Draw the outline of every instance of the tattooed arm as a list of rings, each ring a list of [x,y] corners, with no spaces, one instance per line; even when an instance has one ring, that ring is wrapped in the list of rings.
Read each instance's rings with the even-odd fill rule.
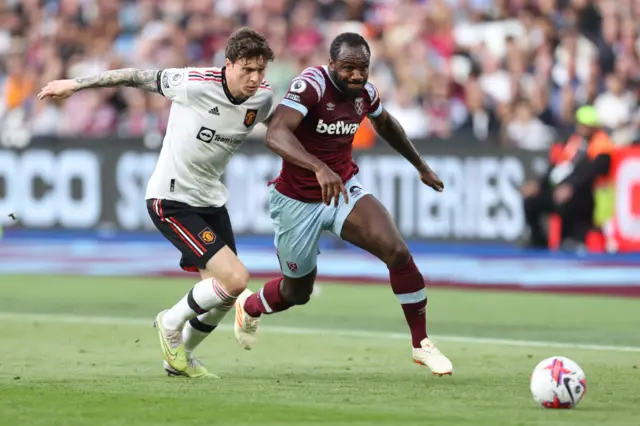
[[[81,90],[89,88],[114,87],[122,86],[139,88],[151,92],[158,92],[157,85],[157,78],[159,70],[144,70],[129,68],[107,71],[99,75],[85,78],[79,78],[74,81],[77,83],[77,90]]]
[[[77,91],[92,88],[121,87],[132,87],[139,88],[154,93],[158,93],[158,88],[157,81],[159,70],[143,70],[130,68],[107,71],[95,76],[75,79],[59,80],[49,82],[41,91],[38,95],[39,100],[49,97],[59,99],[63,99],[67,98]]]

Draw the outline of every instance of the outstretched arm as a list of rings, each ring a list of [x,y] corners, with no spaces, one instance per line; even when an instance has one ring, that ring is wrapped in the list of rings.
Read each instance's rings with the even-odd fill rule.
[[[340,192],[348,204],[348,194],[340,177],[323,162],[308,152],[293,133],[304,117],[300,112],[295,109],[281,105],[276,108],[274,113],[270,118],[266,138],[266,146],[272,151],[281,156],[284,160],[297,166],[314,172],[322,190],[322,200],[328,206],[334,199],[334,206],[338,205]]]
[[[59,80],[50,82],[42,89],[38,95],[39,100],[49,97],[59,99],[63,99],[67,98],[76,92],[84,89],[95,88],[118,87],[133,87],[142,89],[154,93],[158,93],[158,85],[157,81],[160,70],[146,70],[128,68],[124,69],[110,70],[94,76],[75,79]]]
[[[107,71],[95,76],[83,78],[79,78],[74,81],[77,83],[77,90],[81,90],[89,88],[114,87],[122,86],[139,88],[151,92],[158,92],[157,83],[157,77],[160,70],[146,70],[127,68],[122,69]]]
[[[437,191],[442,191],[444,186],[442,182],[422,158],[398,121],[383,108],[381,113],[375,117],[371,117],[370,119],[377,133],[393,148],[411,163],[418,171],[423,182]]]

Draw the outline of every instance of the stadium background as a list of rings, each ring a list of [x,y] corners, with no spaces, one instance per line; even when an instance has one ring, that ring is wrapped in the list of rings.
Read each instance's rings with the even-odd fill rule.
[[[166,124],[170,103],[163,97],[128,88],[81,91],[65,102],[35,100],[35,93],[49,80],[84,76],[119,67],[156,68],[222,64],[225,38],[241,24],[265,32],[278,57],[266,75],[277,97],[282,97],[291,79],[307,65],[326,63],[329,40],[341,31],[357,31],[370,40],[373,56],[370,78],[380,90],[386,108],[397,117],[448,186],[443,196],[422,188],[406,163],[376,138],[366,121],[359,131],[355,143],[365,185],[389,207],[432,284],[526,287],[633,293],[640,288],[638,255],[630,253],[604,254],[531,252],[518,247],[525,229],[519,186],[528,178],[537,176],[546,167],[549,147],[572,133],[573,113],[579,105],[593,104],[627,164],[623,178],[612,184],[613,197],[607,199],[617,231],[607,235],[607,247],[634,246],[640,239],[640,155],[633,144],[638,137],[638,84],[640,80],[640,43],[636,22],[640,14],[640,2],[630,0],[608,1],[563,0],[295,1],[224,0],[172,1],[8,0],[0,13],[1,88],[0,219],[5,235],[0,243],[1,273],[73,273],[111,275],[169,275],[177,273],[177,252],[154,231],[143,203],[146,180],[152,170]],[[230,189],[232,219],[239,236],[240,255],[256,276],[277,272],[266,203],[266,181],[277,173],[280,161],[261,146],[264,129],[258,129],[232,162],[225,177]],[[381,264],[336,240],[323,239],[320,272],[324,278],[384,280],[387,273]],[[44,249],[48,260],[40,261]]]
[[[37,426],[284,425],[563,425],[608,426],[637,425],[640,414],[638,358],[640,351],[640,297],[640,284],[640,253],[597,253],[524,250],[518,245],[525,228],[519,186],[545,169],[550,144],[572,133],[572,110],[592,102],[619,148],[619,170],[602,207],[614,213],[606,241],[609,248],[637,245],[640,239],[640,154],[632,142],[637,140],[640,0],[371,0],[5,0],[0,8],[0,222],[5,233],[0,242],[0,341],[5,349],[0,365],[0,424]],[[423,188],[407,163],[362,125],[356,141],[362,181],[390,208],[428,281],[428,334],[454,363],[454,377],[432,379],[411,362],[406,321],[387,283],[386,267],[371,257],[332,238],[322,239],[318,281],[309,304],[263,318],[256,347],[247,352],[234,343],[231,314],[195,353],[222,379],[214,382],[164,378],[152,318],[191,289],[196,278],[178,271],[178,252],[152,228],[143,198],[166,125],[169,104],[165,98],[128,88],[82,91],[63,103],[37,101],[34,95],[48,80],[82,76],[120,67],[154,68],[222,64],[225,37],[242,24],[265,32],[278,55],[266,77],[280,98],[292,77],[307,65],[327,62],[327,42],[340,31],[358,31],[369,39],[373,50],[372,76],[388,109],[398,118],[447,185],[443,195]],[[254,291],[278,272],[266,202],[266,181],[277,173],[280,161],[262,146],[260,128],[230,164],[225,178],[231,191],[230,207],[241,257],[251,271]],[[587,373],[589,390],[578,410],[542,410],[532,402],[527,383],[536,363],[555,354],[575,359]],[[474,289],[517,289],[599,293],[590,295],[478,290]]]

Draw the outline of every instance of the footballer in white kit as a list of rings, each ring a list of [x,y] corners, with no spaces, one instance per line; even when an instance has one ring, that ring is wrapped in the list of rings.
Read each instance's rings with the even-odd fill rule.
[[[196,272],[204,270],[209,259],[225,245],[235,251],[235,245],[229,217],[225,205],[228,198],[227,189],[220,179],[230,159],[257,123],[265,121],[272,106],[273,92],[265,81],[261,82],[254,96],[238,100],[230,93],[226,79],[226,68],[184,68],[180,69],[167,69],[157,72],[157,86],[160,93],[173,101],[163,145],[154,171],[149,181],[146,194],[147,205],[152,218],[158,229],[183,252],[180,265],[184,270]]]
[[[267,122],[273,103],[273,92],[264,78],[268,62],[274,60],[274,54],[264,36],[248,28],[242,28],[231,35],[225,48],[225,67],[185,68],[172,68],[161,70],[124,69],[108,71],[93,77],[49,82],[39,93],[38,98],[65,99],[77,91],[92,88],[127,86],[161,94],[172,101],[167,130],[155,170],[148,183],[146,198],[149,213],[156,227],[182,254],[180,265],[185,271],[200,272],[201,280],[173,307],[158,314],[155,323],[164,360],[164,368],[169,374],[191,377],[214,377],[192,353],[198,344],[213,331],[240,294],[246,290],[249,274],[237,256],[234,237],[228,213],[225,206],[228,197],[227,190],[220,179],[230,159],[258,122]]]

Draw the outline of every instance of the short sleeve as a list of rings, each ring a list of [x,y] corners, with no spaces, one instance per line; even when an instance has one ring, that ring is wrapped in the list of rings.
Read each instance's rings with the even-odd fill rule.
[[[293,80],[286,94],[280,104],[295,109],[305,116],[311,108],[317,104],[323,96],[326,85],[323,74],[319,70],[312,68],[308,68],[299,76]]]
[[[171,100],[180,103],[186,102],[188,98],[187,87],[189,79],[188,74],[188,69],[184,68],[169,68],[159,71],[157,78],[157,86],[159,93]]]
[[[369,108],[367,114],[368,118],[374,118],[380,115],[383,109],[379,94],[377,89],[372,83],[367,83],[365,86],[369,96]]]

